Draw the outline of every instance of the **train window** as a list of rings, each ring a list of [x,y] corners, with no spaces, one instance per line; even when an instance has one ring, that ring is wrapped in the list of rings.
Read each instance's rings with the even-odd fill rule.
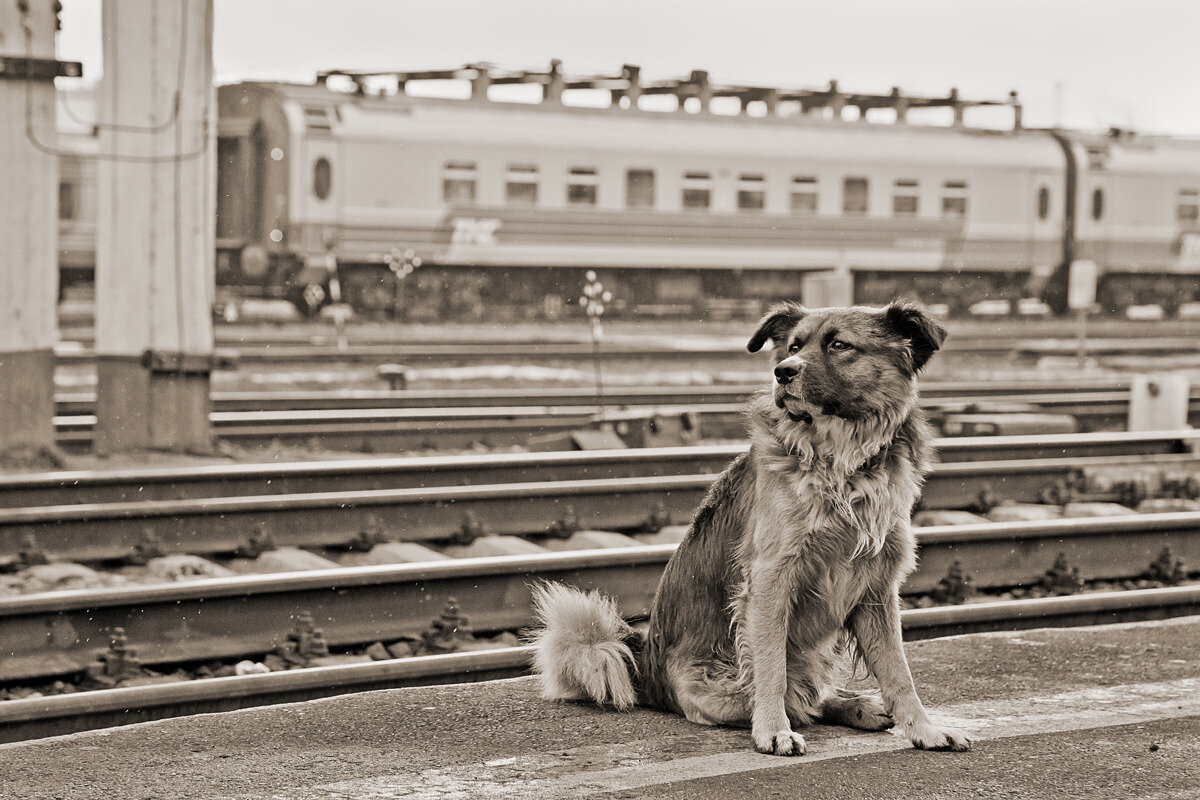
[[[868,208],[868,179],[859,177],[848,177],[843,180],[843,213],[847,215],[866,215]]]
[[[905,216],[917,216],[919,207],[918,182],[912,179],[899,179],[895,181],[893,195],[893,214],[898,217]]]
[[[72,181],[60,181],[58,185],[58,218],[61,220],[74,220],[77,216],[76,193],[76,184]]]
[[[801,214],[816,214],[818,209],[818,182],[816,177],[808,176],[795,176],[792,181],[792,188],[790,200],[791,212]]]
[[[1194,223],[1200,221],[1200,189],[1179,189],[1177,197],[1177,220],[1181,222],[1190,222]]]
[[[477,192],[477,168],[475,162],[455,161],[445,162],[443,169],[442,190],[444,202],[456,204],[470,204],[476,202]]]
[[[1037,206],[1037,212],[1039,220],[1044,220],[1048,218],[1050,207],[1050,191],[1048,187],[1043,186],[1038,189]]]
[[[317,158],[314,162],[313,167],[313,194],[317,199],[324,200],[328,198],[330,194],[332,185],[332,167],[330,162],[327,158],[322,156]]]
[[[536,205],[538,198],[538,166],[530,164],[510,164],[508,168],[506,186],[506,199],[508,203],[515,205]]]
[[[327,109],[323,106],[307,106],[303,108],[307,128],[310,132],[321,133],[330,133],[332,128]]]
[[[757,173],[744,173],[739,176],[737,199],[737,205],[740,210],[747,210],[754,211],[763,210],[765,206],[765,176]]]
[[[682,200],[683,209],[709,209],[711,202],[711,177],[709,172],[686,172],[683,177]]]
[[[1093,220],[1099,221],[1103,216],[1104,210],[1104,195],[1102,189],[1098,188],[1093,190],[1091,213]]]
[[[942,202],[942,216],[965,216],[967,211],[967,183],[959,181],[946,181],[944,187]]]
[[[652,208],[654,204],[654,180],[655,174],[653,170],[645,169],[629,169],[627,173],[627,207],[632,208]]]
[[[594,206],[597,204],[598,176],[596,168],[590,167],[574,167],[569,169],[569,178],[567,188],[567,204],[572,205]]]

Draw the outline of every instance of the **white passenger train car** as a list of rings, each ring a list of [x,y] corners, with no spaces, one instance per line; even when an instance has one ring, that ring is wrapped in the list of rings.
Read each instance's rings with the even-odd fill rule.
[[[798,91],[712,85],[703,72],[680,81],[643,85],[635,67],[609,78],[567,79],[554,64],[548,71],[503,74],[478,66],[436,73],[338,74],[312,85],[248,82],[218,88],[218,283],[283,293],[312,308],[328,300],[332,276],[357,308],[413,316],[525,316],[533,309],[553,313],[578,295],[584,270],[596,269],[616,296],[613,310],[702,312],[734,308],[753,314],[769,300],[799,296],[802,277],[812,271],[844,270],[854,277],[856,300],[875,303],[908,292],[960,312],[981,299],[1018,299],[1036,290],[1061,307],[1066,266],[1077,257],[1096,260],[1103,274],[1101,302],[1112,311],[1140,301],[1178,305],[1196,297],[1200,263],[1200,143],[1116,132],[1108,136],[1022,128],[1015,96],[1011,130],[966,128],[963,111],[973,105],[952,93],[944,98],[846,94],[836,88]],[[408,82],[427,78],[468,80],[472,99],[421,98],[402,91]],[[493,84],[532,83],[544,99],[537,103],[489,100]],[[952,125],[909,124],[903,120],[914,108],[944,106],[955,116]],[[561,101],[568,88],[610,93],[609,107],[585,107]],[[679,111],[645,110],[645,97],[673,94]],[[889,115],[893,123],[841,119],[845,106],[858,107],[861,116]],[[377,93],[370,86],[375,79],[391,80],[399,91]],[[742,113],[714,113],[723,101]]]

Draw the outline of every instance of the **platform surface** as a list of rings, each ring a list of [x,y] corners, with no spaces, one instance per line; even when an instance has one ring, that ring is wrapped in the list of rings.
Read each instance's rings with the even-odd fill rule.
[[[1200,798],[1200,617],[1165,622],[975,635],[912,643],[906,647],[922,696],[936,718],[970,729],[977,743],[971,753],[918,752],[896,735],[819,726],[804,730],[809,754],[789,759],[753,753],[747,731],[699,727],[675,716],[646,710],[618,713],[585,705],[544,703],[529,678],[480,684],[383,691],[274,707],[170,720],[0,747],[0,796],[36,800],[223,798],[266,800],[458,800],[462,798],[801,798],[1143,798],[1161,800]]]

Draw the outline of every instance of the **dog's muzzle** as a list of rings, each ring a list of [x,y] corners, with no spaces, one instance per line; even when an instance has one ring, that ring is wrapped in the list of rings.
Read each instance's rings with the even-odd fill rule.
[[[779,362],[774,369],[774,375],[777,382],[781,385],[786,385],[796,378],[800,373],[805,363],[799,357],[792,356]]]

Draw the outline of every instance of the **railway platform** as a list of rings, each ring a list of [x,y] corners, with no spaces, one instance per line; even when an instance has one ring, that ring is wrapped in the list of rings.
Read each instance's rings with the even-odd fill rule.
[[[382,691],[273,707],[168,720],[0,747],[0,777],[28,800],[108,798],[170,799],[385,800],[392,798],[757,798],[958,798],[963,797],[1200,798],[1200,616],[1167,621],[968,635],[910,643],[906,648],[922,695],[935,717],[970,730],[976,745],[970,753],[919,752],[895,735],[821,726],[805,730],[809,754],[790,759],[755,754],[745,731],[696,726],[676,716],[645,710],[623,713],[539,700],[532,679]]]

